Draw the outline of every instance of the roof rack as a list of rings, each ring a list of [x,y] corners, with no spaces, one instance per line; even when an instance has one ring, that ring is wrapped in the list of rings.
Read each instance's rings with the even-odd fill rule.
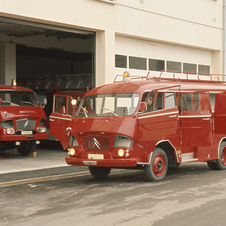
[[[177,81],[192,82],[211,83],[221,83],[225,84],[226,82],[226,75],[218,74],[198,73],[181,71],[163,70],[162,70],[159,75],[160,76],[149,76],[150,72],[148,72],[146,76],[133,76],[129,75],[129,80],[154,80],[152,79],[159,81],[165,80],[166,81]],[[114,82],[118,82],[117,79],[119,77],[123,77],[123,75],[116,75]],[[123,78],[122,80],[119,81],[123,81]]]
[[[148,72],[147,76],[130,76],[132,75],[129,76],[130,80],[136,80],[134,79],[141,80],[145,80],[143,79],[148,80],[149,72]],[[118,77],[122,77],[122,80],[119,81],[123,81],[123,75],[116,75],[114,81],[115,82],[120,82],[118,81],[117,80]]]
[[[165,80],[177,81],[194,82],[213,83],[226,83],[226,75],[218,74],[199,73],[192,72],[178,71],[166,70],[162,70],[159,76],[149,77],[146,79]]]

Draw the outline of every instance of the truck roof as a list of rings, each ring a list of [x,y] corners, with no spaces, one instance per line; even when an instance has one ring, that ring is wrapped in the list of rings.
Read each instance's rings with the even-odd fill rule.
[[[129,81],[117,82],[110,84],[105,85],[95,88],[88,92],[88,95],[112,93],[124,92],[133,92],[142,93],[146,91],[149,91],[158,89],[171,90],[178,91],[180,86],[180,91],[191,91],[195,92],[202,91],[226,91],[226,84],[220,83],[204,82],[200,83],[199,81],[194,82],[180,81],[174,80],[176,81],[158,80],[154,79],[150,79],[148,80],[135,80]]]
[[[0,85],[0,90],[12,90],[10,91],[14,90],[15,92],[15,90],[22,91],[27,91],[34,92],[34,91],[28,88],[18,86],[14,86]]]

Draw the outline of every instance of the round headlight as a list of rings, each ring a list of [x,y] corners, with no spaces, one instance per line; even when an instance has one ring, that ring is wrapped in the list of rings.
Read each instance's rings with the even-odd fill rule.
[[[75,154],[75,150],[76,149],[73,148],[69,149],[68,154],[70,155],[74,155]]]
[[[14,134],[15,132],[14,128],[7,128],[6,131],[7,134]]]
[[[46,133],[46,127],[39,127],[38,130],[39,133]]]
[[[118,152],[118,156],[122,157],[124,154],[124,150],[123,149],[119,149]]]

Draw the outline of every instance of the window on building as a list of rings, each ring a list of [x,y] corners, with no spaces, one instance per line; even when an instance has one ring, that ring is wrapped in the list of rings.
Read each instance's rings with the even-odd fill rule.
[[[163,60],[149,59],[149,70],[152,71],[161,71],[165,69],[165,62]]]
[[[196,73],[197,71],[197,65],[195,64],[183,63],[183,71],[185,72]]]
[[[210,66],[206,65],[198,65],[198,72],[201,73],[209,74],[210,72]]]
[[[131,57],[130,55],[129,60],[129,67],[130,69],[134,69],[147,70],[147,62],[146,58],[135,57]]]
[[[123,68],[127,68],[127,56],[121,55],[115,55],[115,67]]]
[[[177,71],[181,71],[181,64],[182,63],[178,62],[167,61],[167,70]]]

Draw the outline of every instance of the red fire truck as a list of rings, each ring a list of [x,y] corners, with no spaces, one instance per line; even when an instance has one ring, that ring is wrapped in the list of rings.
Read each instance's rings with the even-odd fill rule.
[[[196,75],[182,72],[174,72],[170,78],[168,70],[165,77],[163,72],[157,77],[131,77],[128,80],[128,73],[123,73],[124,81],[113,83],[98,87],[88,92],[84,97],[78,109],[75,120],[70,126],[68,133],[70,141],[70,146],[68,150],[69,157],[65,159],[68,165],[88,166],[91,174],[96,178],[106,178],[109,174],[112,168],[131,168],[144,169],[145,176],[150,181],[158,181],[163,179],[167,173],[168,167],[178,167],[180,163],[195,162],[206,162],[211,170],[226,170],[226,86],[223,77],[216,75],[201,75],[206,80],[201,80],[198,74],[196,78],[192,78]]]
[[[36,150],[36,144],[38,144],[40,139],[45,139],[49,136],[46,132],[45,122],[46,118],[44,111],[35,93],[30,89],[16,86],[16,81],[17,80],[13,79],[12,86],[0,86],[0,150],[3,151],[8,149],[12,149],[16,148],[20,154],[25,156]]]

